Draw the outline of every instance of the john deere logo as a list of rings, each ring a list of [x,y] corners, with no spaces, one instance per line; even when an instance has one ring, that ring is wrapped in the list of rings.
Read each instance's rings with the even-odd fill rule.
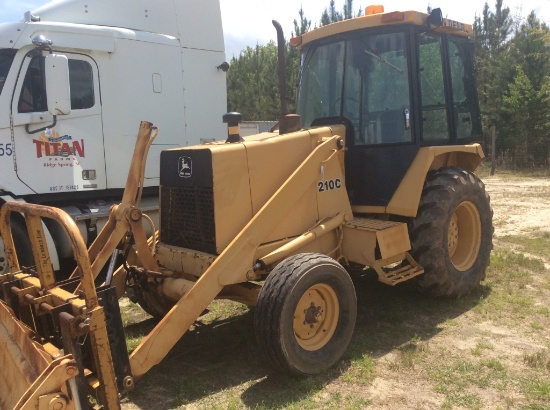
[[[179,158],[178,172],[179,176],[179,177],[188,178],[192,176],[192,160],[190,157],[184,156]]]

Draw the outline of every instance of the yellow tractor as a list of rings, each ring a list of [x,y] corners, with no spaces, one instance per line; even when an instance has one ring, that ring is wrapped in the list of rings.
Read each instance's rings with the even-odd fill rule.
[[[134,387],[135,382],[162,359],[215,298],[226,298],[254,306],[256,340],[274,367],[294,375],[311,375],[325,370],[340,360],[352,336],[357,312],[355,289],[346,267],[373,268],[382,282],[391,285],[409,280],[429,295],[457,297],[474,290],[484,278],[492,245],[492,210],[483,184],[474,173],[483,158],[479,112],[473,76],[471,26],[442,18],[439,8],[428,15],[412,11],[385,13],[377,7],[368,9],[365,16],[325,26],[291,40],[303,53],[298,92],[298,115],[286,113],[283,58],[279,62],[282,113],[277,129],[242,139],[238,131],[239,113],[227,113],[228,137],[222,141],[162,151],[160,165],[160,229],[148,239],[144,227],[154,222],[139,209],[147,151],[158,130],[150,123],[142,121],[122,202],[112,208],[109,221],[88,250],[74,221],[60,209],[14,202],[6,203],[0,213],[0,227],[11,272],[0,275],[0,409],[119,409],[119,396]],[[118,301],[125,294],[160,320],[137,348],[128,354]],[[60,280],[52,269],[42,223],[45,218],[57,223],[73,246],[77,267],[68,279]],[[10,229],[10,213],[22,213],[32,242],[35,266],[20,267]],[[125,263],[115,270],[117,255],[122,255]],[[282,33],[276,21],[280,48]]]

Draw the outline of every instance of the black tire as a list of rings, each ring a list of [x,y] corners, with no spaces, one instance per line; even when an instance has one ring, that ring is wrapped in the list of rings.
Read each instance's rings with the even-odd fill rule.
[[[137,302],[142,308],[146,312],[155,318],[155,319],[160,321],[170,310],[174,305],[175,303],[166,299],[165,297],[158,294],[153,288],[146,290],[141,290]]]
[[[430,172],[426,179],[421,198],[417,215],[409,225],[411,244],[411,255],[425,269],[425,273],[413,279],[418,289],[431,296],[440,297],[460,297],[476,289],[485,277],[485,272],[488,265],[491,251],[493,230],[492,219],[493,214],[490,204],[490,200],[483,183],[472,172],[456,167],[449,167]]]
[[[11,217],[11,227],[12,235],[17,254],[20,267],[29,267],[34,265],[34,261],[32,253],[32,249],[25,224],[17,218]],[[3,241],[0,236],[0,274],[8,272],[9,268]]]
[[[278,370],[295,375],[302,376],[319,373],[331,367],[342,357],[352,337],[357,313],[357,304],[354,286],[349,275],[341,265],[331,258],[320,254],[306,253],[292,256],[281,262],[269,275],[260,291],[254,317],[255,333],[260,346],[273,366]]]

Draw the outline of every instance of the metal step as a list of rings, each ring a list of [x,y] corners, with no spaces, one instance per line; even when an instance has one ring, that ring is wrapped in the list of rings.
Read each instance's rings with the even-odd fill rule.
[[[425,272],[424,270],[412,257],[408,252],[405,255],[405,259],[391,268],[380,266],[373,266],[377,273],[380,282],[393,286],[397,284],[408,280]]]
[[[362,263],[375,269],[378,275],[379,281],[392,286],[424,273],[424,269],[416,262],[408,252],[411,248],[408,231],[406,223],[367,218],[355,218],[344,226],[346,230],[344,237],[344,241],[348,240],[346,251],[348,259],[358,263]],[[360,242],[364,247],[357,246]]]
[[[372,231],[382,231],[386,229],[395,227],[404,224],[401,222],[389,221],[377,219],[368,218],[354,217],[354,219],[345,225],[350,228],[361,229]]]

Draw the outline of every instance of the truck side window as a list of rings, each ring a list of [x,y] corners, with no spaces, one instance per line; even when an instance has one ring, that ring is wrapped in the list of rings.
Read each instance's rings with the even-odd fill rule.
[[[471,52],[472,46],[464,40],[454,39],[449,39],[448,46],[452,87],[453,112],[456,136],[457,139],[479,139],[481,136],[481,127],[479,119],[479,110],[475,93],[475,83],[473,77],[473,73]]]
[[[3,88],[14,58],[17,50],[9,49],[1,49],[0,52],[0,95],[2,92]]]
[[[79,60],[69,59],[69,75],[71,95],[71,109],[76,110],[89,108],[93,107],[95,103],[93,81],[93,74],[91,65],[87,61]]]
[[[45,80],[42,67],[43,57],[34,57],[29,65],[24,81],[18,104],[18,111],[22,113],[47,111],[47,106],[45,84]],[[76,110],[90,108],[94,106],[95,102],[92,67],[88,62],[80,60],[69,59],[69,78],[71,93],[71,109]]]
[[[355,145],[366,145],[409,142],[413,139],[410,129],[406,127],[405,114],[411,108],[408,69],[408,57],[406,51],[407,41],[403,32],[364,36],[359,36],[348,43],[343,103],[342,114],[351,121],[355,128]]]
[[[419,46],[419,70],[421,91],[422,141],[446,140],[450,140],[450,136],[448,126],[443,71],[443,63],[441,49],[441,40],[437,37],[432,37],[421,33],[418,40]]]
[[[18,106],[18,111],[21,113],[36,112],[42,112],[47,111],[47,105],[44,78],[42,70],[41,57],[34,57],[31,61],[24,79],[23,85],[19,99]]]
[[[314,49],[305,56],[302,63],[301,88],[301,94],[298,98],[298,104],[303,117],[304,125],[309,126],[317,118],[336,116],[340,114],[342,85],[344,70],[344,54],[345,46],[343,42],[331,43]]]

